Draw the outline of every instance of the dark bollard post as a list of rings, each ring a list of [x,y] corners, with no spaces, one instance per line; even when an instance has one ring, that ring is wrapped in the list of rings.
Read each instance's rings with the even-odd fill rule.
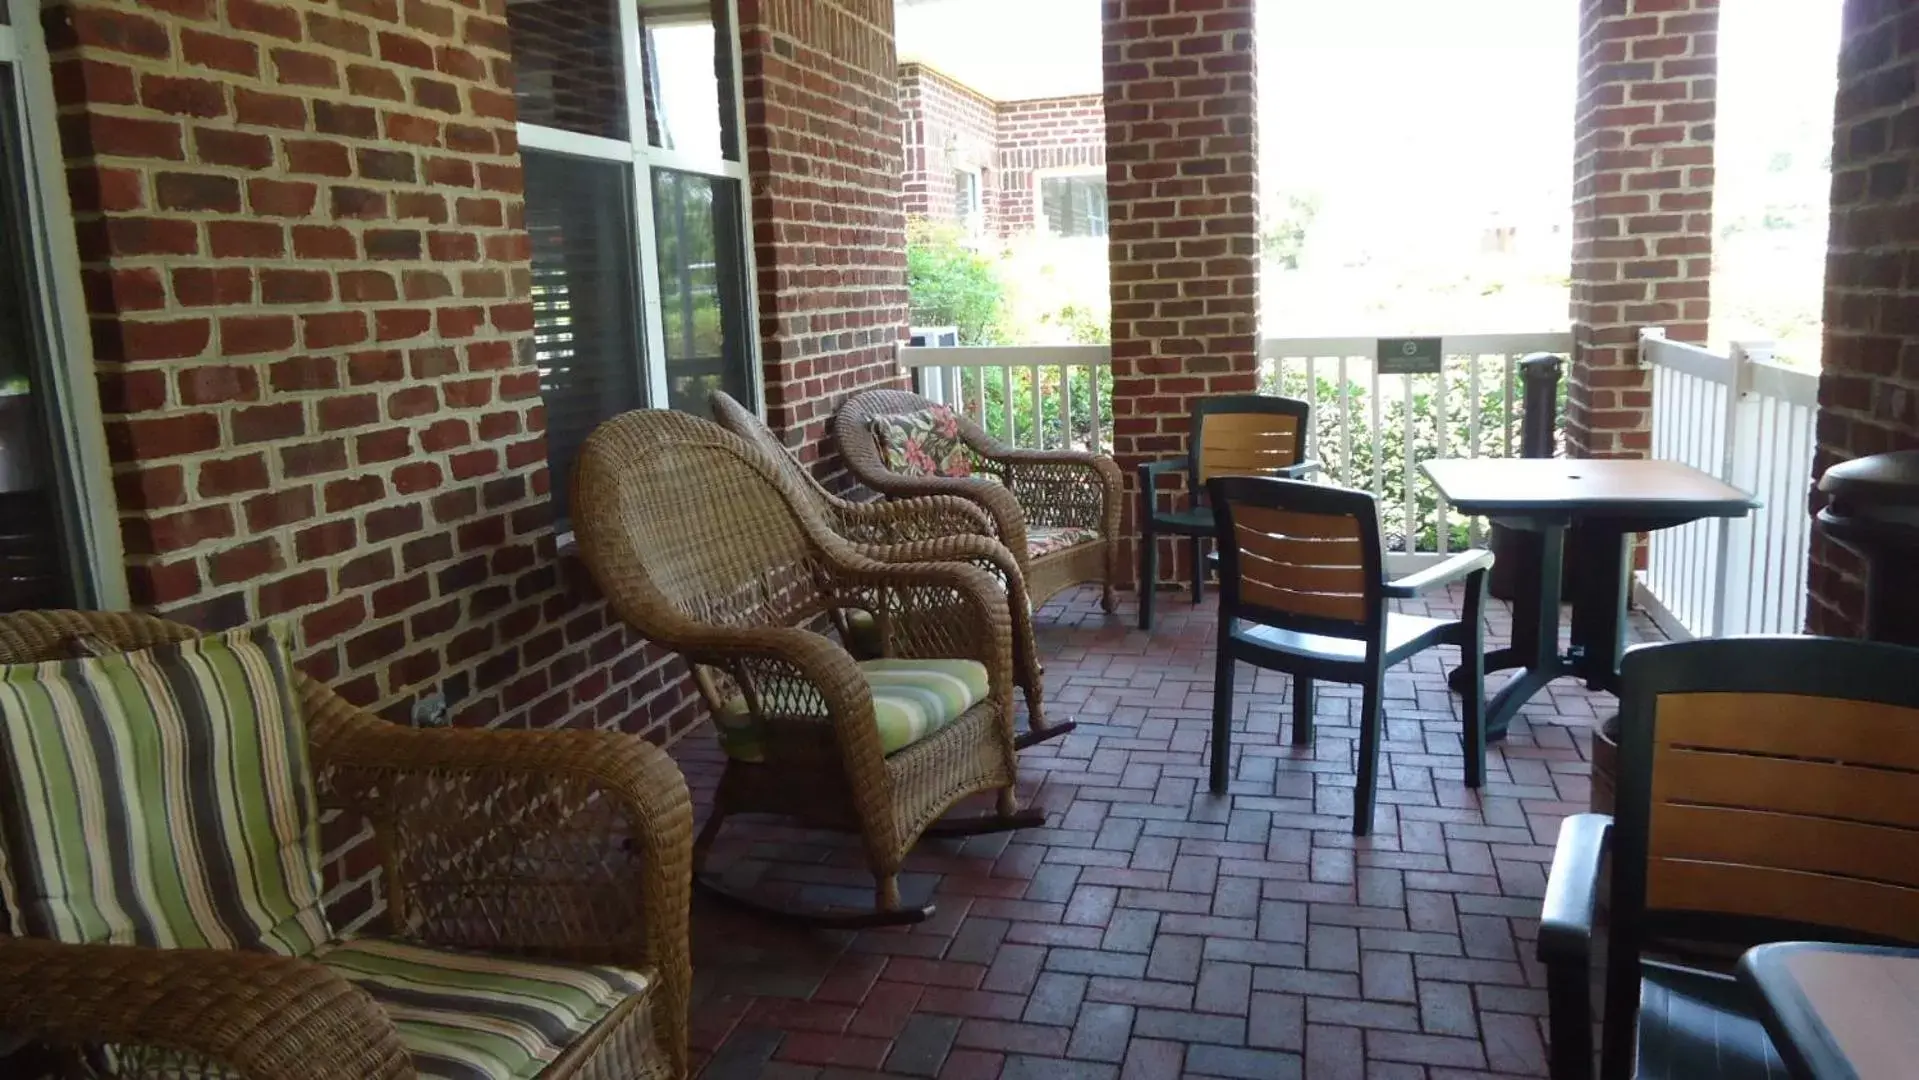
[[[1526,458],[1549,458],[1554,456],[1558,408],[1558,389],[1563,367],[1561,358],[1546,354],[1534,354],[1519,362],[1523,409],[1520,456]],[[1489,576],[1489,592],[1496,598],[1510,602],[1517,597],[1516,583],[1530,580],[1536,575],[1539,557],[1538,534],[1519,533],[1494,523],[1489,530],[1488,544],[1497,559]]]
[[[1867,564],[1865,634],[1871,640],[1911,646],[1919,645],[1919,451],[1903,451],[1856,459],[1830,467],[1821,479],[1819,488],[1830,500],[1817,519],[1829,537],[1862,555]]]

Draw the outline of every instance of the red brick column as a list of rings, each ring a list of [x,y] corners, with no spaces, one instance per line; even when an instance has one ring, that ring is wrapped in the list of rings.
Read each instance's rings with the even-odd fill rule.
[[[1814,477],[1840,461],[1883,452],[1919,448],[1919,244],[1908,224],[1919,196],[1919,147],[1910,136],[1913,68],[1919,61],[1919,40],[1912,36],[1914,4],[1850,0],[1845,5],[1833,158],[1834,174],[1823,362]],[[1814,633],[1853,636],[1863,630],[1863,565],[1851,551],[1830,542],[1815,528],[1809,578],[1808,630]]]
[[[1105,0],[1104,10],[1108,198],[1110,202],[1114,452],[1131,488],[1138,463],[1185,452],[1192,398],[1207,394],[1253,391],[1258,381],[1259,230],[1254,0]],[[1185,576],[1185,567],[1162,552],[1163,572]],[[1125,533],[1137,535],[1129,496]]]
[[[747,117],[746,143],[751,174],[760,326],[769,423],[829,482],[843,475],[824,432],[836,403],[854,391],[878,385],[902,385],[897,351],[908,330],[902,145],[892,0],[743,0],[740,4]]]
[[[1702,342],[1706,339],[1710,292],[1717,10],[1720,0],[1584,0],[1581,9],[1580,79],[1575,127],[1575,213],[1571,316],[1575,341],[1568,388],[1568,435],[1573,453],[1584,457],[1638,457],[1650,450],[1650,377],[1637,367],[1637,339],[1641,327],[1664,326],[1675,340]]]

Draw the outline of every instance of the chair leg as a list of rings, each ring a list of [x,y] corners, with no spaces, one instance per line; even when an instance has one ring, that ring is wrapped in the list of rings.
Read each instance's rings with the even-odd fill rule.
[[[1293,680],[1294,695],[1292,727],[1292,744],[1300,747],[1311,746],[1313,739],[1315,700],[1314,681],[1310,676],[1294,675]]]
[[[1139,571],[1139,629],[1146,631],[1152,631],[1154,618],[1154,606],[1158,568],[1157,538],[1149,517],[1143,521],[1138,561]]]
[[[1218,652],[1214,685],[1210,779],[1210,790],[1215,794],[1225,794],[1229,780],[1230,760],[1231,719],[1235,662],[1231,654],[1222,642]]]
[[[1462,700],[1462,725],[1465,783],[1470,788],[1480,788],[1485,782],[1486,755],[1483,626],[1481,611],[1484,600],[1485,576],[1483,572],[1469,576],[1462,620],[1462,664],[1460,676],[1465,685]]]
[[[1191,574],[1191,584],[1192,602],[1197,605],[1203,602],[1205,589],[1204,566],[1204,537],[1194,535],[1190,540]]]
[[[1354,799],[1353,835],[1366,837],[1371,831],[1377,792],[1382,721],[1381,710],[1383,672],[1375,671],[1363,687],[1357,786]]]

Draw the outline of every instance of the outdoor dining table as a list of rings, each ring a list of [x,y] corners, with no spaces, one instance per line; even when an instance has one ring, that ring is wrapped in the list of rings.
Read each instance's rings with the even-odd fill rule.
[[[1737,967],[1737,978],[1756,998],[1760,1016],[1782,1060],[1797,1080],[1889,1080],[1919,1075],[1919,950],[1883,947],[1794,942],[1761,946],[1745,953]]]
[[[1486,653],[1485,671],[1520,669],[1488,703],[1485,718],[1487,740],[1501,739],[1519,708],[1555,678],[1570,674],[1583,679],[1589,687],[1615,693],[1632,572],[1631,541],[1636,534],[1675,527],[1702,519],[1743,517],[1758,505],[1751,495],[1688,465],[1662,460],[1476,458],[1428,460],[1422,467],[1443,499],[1457,510],[1540,536],[1536,581],[1522,583],[1514,603],[1511,646]],[[1569,531],[1578,539],[1573,587],[1570,650],[1559,651],[1562,568]],[[1453,689],[1464,688],[1455,671]]]

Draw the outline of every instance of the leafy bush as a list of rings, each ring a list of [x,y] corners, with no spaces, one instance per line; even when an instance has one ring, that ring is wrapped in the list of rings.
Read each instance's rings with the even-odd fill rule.
[[[961,346],[1005,344],[1005,290],[992,258],[968,245],[958,226],[937,224],[915,218],[908,223],[908,278],[911,319],[915,326],[957,326]]]
[[[1383,376],[1377,380],[1377,402],[1369,361],[1348,361],[1345,382],[1339,378],[1339,361],[1319,360],[1310,378],[1303,363],[1295,360],[1279,371],[1269,362],[1262,375],[1261,392],[1309,400],[1314,404],[1313,427],[1324,481],[1378,492],[1384,542],[1389,551],[1434,551],[1441,522],[1438,495],[1418,464],[1441,457],[1517,456],[1524,417],[1522,386],[1504,356],[1468,358],[1449,358],[1443,375]],[[1471,519],[1449,508],[1444,516],[1451,551],[1471,546]],[[1408,530],[1406,452],[1411,449],[1412,528]],[[1445,382],[1445,420],[1442,440],[1438,396],[1442,377]],[[1478,424],[1473,423],[1475,370],[1477,374]],[[1563,429],[1563,380],[1556,423]],[[1410,530],[1416,541],[1410,549],[1405,542]]]

